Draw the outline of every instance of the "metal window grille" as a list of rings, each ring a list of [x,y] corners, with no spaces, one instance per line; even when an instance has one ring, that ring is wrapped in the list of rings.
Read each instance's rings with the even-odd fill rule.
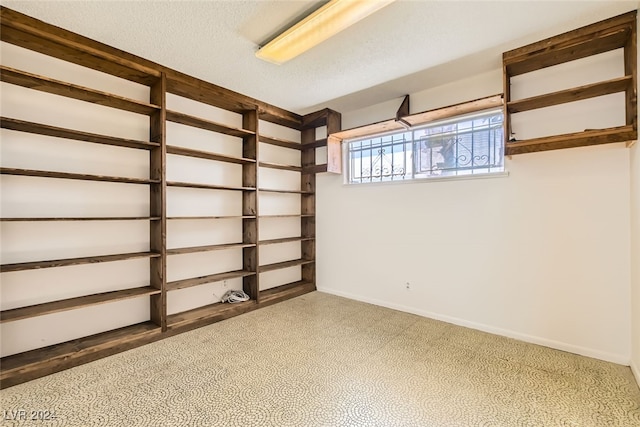
[[[434,177],[499,172],[504,171],[503,116],[502,111],[490,111],[470,116],[461,117],[412,130],[352,141],[348,143],[348,153],[349,183],[357,183],[395,181]]]

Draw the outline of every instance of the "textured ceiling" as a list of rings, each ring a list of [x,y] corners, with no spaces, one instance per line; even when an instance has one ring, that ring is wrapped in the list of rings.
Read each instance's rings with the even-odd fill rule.
[[[321,1],[244,0],[174,1],[139,0],[134,1],[2,1],[2,5],[230,89],[299,113],[305,113],[319,108],[328,107],[344,112],[500,67],[502,51],[638,8],[638,1],[459,1],[399,0],[288,63],[279,66],[261,61],[254,56],[258,46],[318,6]]]

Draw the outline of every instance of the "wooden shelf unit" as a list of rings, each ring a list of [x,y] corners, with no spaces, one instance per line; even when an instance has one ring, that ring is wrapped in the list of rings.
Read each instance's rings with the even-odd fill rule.
[[[503,64],[505,135],[505,155],[511,155],[532,152],[601,144],[632,141],[637,139],[637,40],[636,19],[637,11],[633,11],[516,49],[503,53]],[[586,129],[582,132],[523,140],[516,140],[512,137],[511,115],[518,113],[587,99],[621,92],[625,94],[625,108],[626,124],[615,128],[603,129]],[[517,100],[511,100],[511,78],[545,68],[607,52],[622,48],[624,52],[624,76],[568,89]]]
[[[315,149],[327,145],[326,139],[315,139],[316,127],[326,126],[333,131],[339,130],[340,114],[327,109],[302,116],[187,75],[0,6],[0,39],[11,44],[147,86],[149,90],[149,100],[141,101],[4,66],[0,70],[1,80],[6,83],[81,101],[148,116],[149,141],[129,139],[66,128],[10,117],[0,117],[0,125],[3,129],[61,139],[149,151],[149,172],[148,179],[43,170],[2,167],[0,173],[44,179],[62,179],[146,185],[149,193],[149,213],[141,216],[118,215],[99,217],[68,216],[14,217],[0,218],[1,222],[95,221],[98,228],[102,221],[149,221],[149,251],[5,264],[0,267],[0,272],[18,274],[22,271],[149,258],[149,286],[84,295],[0,311],[0,321],[18,324],[23,319],[133,298],[149,298],[149,320],[139,323],[49,346],[3,357],[0,361],[0,387],[7,387],[84,363],[315,290],[315,175],[320,169],[315,164]],[[167,215],[167,187],[233,191],[242,196],[242,211],[232,215]],[[172,221],[236,219],[242,223],[242,240],[234,243],[172,248],[167,248],[167,222]],[[241,165],[242,183],[236,186],[167,181],[167,154],[213,161],[211,167],[220,167],[214,162]],[[214,303],[168,316],[167,301],[173,291],[231,279],[241,279],[243,289],[252,299],[240,304]],[[227,249],[242,250],[242,265],[239,269],[177,280],[167,281],[167,260],[169,256]],[[167,121],[238,138],[242,145],[242,155],[234,156],[168,144],[167,139]],[[242,126],[233,126],[167,109],[167,93],[206,104],[242,115]],[[258,200],[261,191],[268,193],[299,194],[301,201],[301,214],[260,215]],[[296,191],[259,188],[258,167],[292,171],[300,174],[301,190]],[[260,241],[258,234],[260,218],[296,218],[301,222],[301,235]],[[260,266],[259,246],[300,241],[302,255],[301,259]],[[302,266],[302,280],[260,291],[259,280],[261,272],[291,267]],[[260,142],[299,151],[302,166],[259,161]],[[302,143],[261,134],[258,127],[262,120],[302,132]]]

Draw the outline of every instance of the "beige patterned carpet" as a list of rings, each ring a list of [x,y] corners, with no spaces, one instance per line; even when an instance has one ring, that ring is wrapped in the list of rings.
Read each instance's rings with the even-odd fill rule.
[[[302,427],[325,426],[577,426],[640,426],[640,393],[629,368],[333,296],[316,292],[305,296],[5,390],[0,392],[2,410],[52,411],[56,420],[22,423],[5,420],[3,425],[74,426],[297,426]]]

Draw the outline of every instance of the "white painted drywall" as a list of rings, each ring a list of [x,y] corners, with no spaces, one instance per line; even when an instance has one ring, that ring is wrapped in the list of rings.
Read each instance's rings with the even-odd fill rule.
[[[631,170],[631,300],[631,344],[632,348],[631,353],[631,368],[639,385],[640,385],[640,147],[636,141],[630,152],[631,162],[630,168]],[[638,66],[640,66],[640,61],[638,61]]]
[[[630,297],[630,152],[623,143],[570,149],[513,156],[506,164],[509,176],[484,179],[344,186],[342,177],[326,173],[318,178],[318,218],[317,225],[318,289],[324,291],[610,361],[629,365],[631,329]],[[576,106],[583,112],[579,118],[572,114],[575,104],[537,112],[534,118],[518,118],[516,132],[534,137],[583,125],[586,113],[595,116],[599,127],[624,125],[623,104],[606,99],[597,104],[590,100]],[[411,95],[412,113],[502,92],[501,69]],[[400,101],[396,100],[362,110],[343,113],[344,129],[393,117]],[[585,61],[587,80],[620,71],[621,54],[615,53]],[[574,86],[571,74],[560,68],[548,79],[560,88]],[[513,84],[524,90],[528,80],[523,78]]]
[[[631,255],[631,299],[632,323],[631,327],[632,339],[632,351],[631,366],[639,385],[640,383],[640,146],[637,142],[631,149]]]

